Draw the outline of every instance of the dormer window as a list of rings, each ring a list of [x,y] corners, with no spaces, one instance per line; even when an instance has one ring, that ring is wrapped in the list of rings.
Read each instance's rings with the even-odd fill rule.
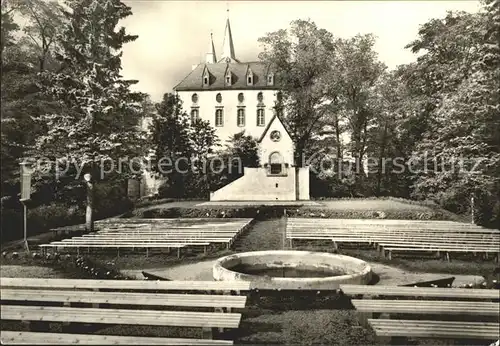
[[[253,85],[253,73],[251,69],[249,67],[247,75],[247,85]]]
[[[210,80],[208,71],[207,69],[203,76],[203,86],[209,86],[209,82]]]
[[[232,84],[232,76],[230,71],[228,70],[225,76],[225,83],[228,87],[229,86]]]
[[[267,76],[267,85],[273,85],[274,83],[274,75],[275,74],[271,73]]]

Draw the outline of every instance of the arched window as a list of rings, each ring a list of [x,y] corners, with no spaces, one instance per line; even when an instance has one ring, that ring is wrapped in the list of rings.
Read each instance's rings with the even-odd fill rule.
[[[261,92],[259,92],[257,96],[257,98],[258,102],[262,102],[263,100],[263,93]]]
[[[283,159],[282,155],[278,152],[274,152],[270,154],[269,159],[270,170],[270,174],[280,174],[282,173]]]
[[[223,126],[223,110],[221,109],[216,109],[215,116],[215,126]]]
[[[265,124],[265,110],[263,108],[259,108],[258,110],[257,108],[257,126],[264,126]]]
[[[223,102],[222,101],[222,97],[220,93],[219,92],[216,96],[216,101],[219,103]]]
[[[192,96],[192,101],[195,105],[198,101],[198,96],[195,92]]]
[[[199,113],[198,109],[192,109],[191,112],[191,122],[194,123],[199,117]]]
[[[244,95],[243,93],[239,93],[238,96],[238,100],[240,103],[244,102]]]
[[[243,108],[239,108],[237,112],[237,125],[241,127],[245,126],[245,109]]]

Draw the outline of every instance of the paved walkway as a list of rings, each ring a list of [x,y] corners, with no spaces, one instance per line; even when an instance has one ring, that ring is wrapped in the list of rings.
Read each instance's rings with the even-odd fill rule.
[[[421,281],[426,281],[440,279],[446,277],[455,276],[455,280],[453,286],[457,287],[464,284],[473,283],[481,283],[485,279],[481,276],[468,275],[410,272],[394,267],[377,263],[371,263],[372,269],[380,278],[378,285],[399,285],[408,284]],[[215,260],[208,260],[196,263],[180,265],[166,268],[157,268],[146,270],[147,272],[173,280],[193,280],[198,281],[209,280],[213,280],[212,269]],[[144,279],[140,270],[123,270],[122,273],[139,278]]]
[[[219,206],[244,207],[253,206],[257,207],[262,206],[277,206],[290,207],[313,206],[321,206],[321,204],[317,202],[313,201],[212,201],[208,202],[204,202],[196,205],[197,207],[204,206],[202,207]]]

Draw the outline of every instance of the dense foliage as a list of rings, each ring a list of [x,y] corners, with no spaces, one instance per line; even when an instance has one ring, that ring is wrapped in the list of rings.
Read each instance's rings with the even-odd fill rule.
[[[126,180],[136,169],[125,163],[118,169],[110,169],[112,160],[116,164],[120,158],[141,156],[143,135],[138,128],[138,121],[141,117],[143,94],[129,91],[134,81],[126,81],[120,76],[122,45],[137,38],[126,33],[124,28],[115,29],[120,20],[132,14],[130,8],[117,0],[71,0],[64,3],[41,1],[12,0],[2,2],[2,168],[2,209],[12,217],[6,220],[2,217],[2,236],[19,235],[22,224],[16,220],[20,219],[19,188],[19,162],[26,159],[34,163],[33,192],[30,207],[39,210],[51,208],[55,211],[66,210],[67,215],[55,216],[45,225],[49,227],[63,219],[80,219],[71,215],[80,215],[87,196],[83,182],[83,173],[91,173],[95,184],[95,193],[98,198],[104,191],[107,199],[89,207],[99,215],[109,216],[130,208],[126,195]],[[14,15],[24,18],[23,28],[14,22]],[[28,223],[36,222],[32,218]],[[70,213],[75,208],[79,211]]]
[[[500,47],[500,6],[498,0],[485,0],[479,13],[449,12],[445,18],[437,18],[421,25],[416,39],[406,47],[419,55],[416,62],[399,66],[391,72],[380,62],[373,48],[376,39],[371,35],[358,35],[350,39],[336,38],[310,21],[294,21],[289,28],[270,33],[259,40],[263,45],[262,59],[273,64],[278,71],[277,77],[283,86],[284,103],[276,107],[285,109],[284,117],[293,134],[299,153],[307,157],[296,164],[310,164],[313,172],[311,179],[311,195],[316,196],[391,196],[433,200],[455,212],[471,212],[471,204],[475,207],[476,223],[500,227]]]

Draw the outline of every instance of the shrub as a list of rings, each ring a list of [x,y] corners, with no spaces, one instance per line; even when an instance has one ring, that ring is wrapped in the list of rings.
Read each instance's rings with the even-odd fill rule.
[[[59,202],[54,202],[50,204],[34,206],[28,206],[27,221],[27,232],[28,236],[34,236],[48,231],[53,228],[64,226],[80,224],[85,221],[85,208],[77,205],[69,205]],[[96,220],[118,215],[129,211],[133,208],[133,204],[126,196],[126,189],[121,185],[103,183],[96,185],[94,199],[95,203],[94,208],[94,217]],[[23,238],[23,210],[20,203],[15,204],[9,203],[7,208],[2,202],[1,234],[2,238],[2,242],[14,240]]]

